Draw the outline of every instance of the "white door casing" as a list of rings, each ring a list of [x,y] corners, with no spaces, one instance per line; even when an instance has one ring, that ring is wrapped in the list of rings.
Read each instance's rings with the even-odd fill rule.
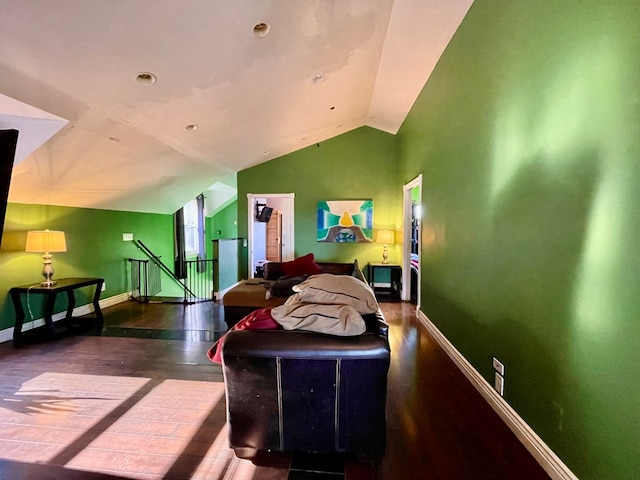
[[[255,218],[255,206],[258,199],[265,201],[268,206],[282,211],[282,261],[294,260],[294,203],[295,193],[279,194],[257,194],[247,193],[248,249],[248,266],[249,278],[254,278],[254,263],[262,258],[254,258],[254,226],[257,221]]]
[[[418,187],[418,198],[420,199],[419,206],[422,202],[422,173],[414,179],[403,186],[403,246],[402,279],[402,286],[401,299],[404,301],[409,301],[411,292],[411,265],[410,261],[411,255],[411,232],[412,210],[412,190]],[[421,264],[421,252],[422,248],[421,241],[421,224],[418,229],[418,248],[419,266],[417,280],[417,293],[416,306],[419,310],[421,302],[421,287],[420,289],[422,271]]]

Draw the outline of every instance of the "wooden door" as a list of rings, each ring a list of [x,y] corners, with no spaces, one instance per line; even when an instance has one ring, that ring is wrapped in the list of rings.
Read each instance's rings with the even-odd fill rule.
[[[267,261],[282,262],[282,211],[274,209],[266,228],[266,257]]]

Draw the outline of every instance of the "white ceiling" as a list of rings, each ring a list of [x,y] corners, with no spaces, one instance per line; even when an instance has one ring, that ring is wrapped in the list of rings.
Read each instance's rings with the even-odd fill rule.
[[[395,134],[473,0],[179,0],[0,0],[0,128],[19,128],[20,135],[9,200],[19,202],[170,214],[201,192],[210,190],[221,206],[235,193],[235,172],[365,125]],[[151,72],[158,77],[154,86],[142,85],[135,80],[139,72]],[[262,22],[270,24],[269,35],[258,37],[253,26]],[[200,126],[195,132],[184,130],[191,123]],[[312,81],[319,74],[325,75],[322,83]]]

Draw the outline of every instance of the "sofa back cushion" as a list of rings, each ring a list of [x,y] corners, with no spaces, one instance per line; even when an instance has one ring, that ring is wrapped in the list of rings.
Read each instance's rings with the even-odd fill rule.
[[[287,262],[267,262],[264,266],[264,275],[267,280],[275,280],[283,276],[315,275],[322,272],[322,270],[315,261],[313,253],[310,253]]]
[[[312,253],[303,256],[289,262],[268,262],[264,264],[264,278],[267,280],[275,280],[283,276],[312,275],[323,273],[329,273],[339,275],[351,275],[366,281],[361,271],[356,260],[352,263],[334,262],[317,262]]]

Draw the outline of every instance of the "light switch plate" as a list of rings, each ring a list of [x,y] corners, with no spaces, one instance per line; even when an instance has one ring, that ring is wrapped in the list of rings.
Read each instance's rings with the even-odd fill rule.
[[[123,233],[122,236],[122,240],[125,241],[133,241],[133,234],[131,233]]]
[[[496,372],[503,376],[504,376],[505,372],[505,368],[503,364],[495,357],[493,357],[492,362],[493,367]]]
[[[499,373],[495,372],[494,377],[494,387],[500,396],[504,396],[504,377],[502,377]]]

